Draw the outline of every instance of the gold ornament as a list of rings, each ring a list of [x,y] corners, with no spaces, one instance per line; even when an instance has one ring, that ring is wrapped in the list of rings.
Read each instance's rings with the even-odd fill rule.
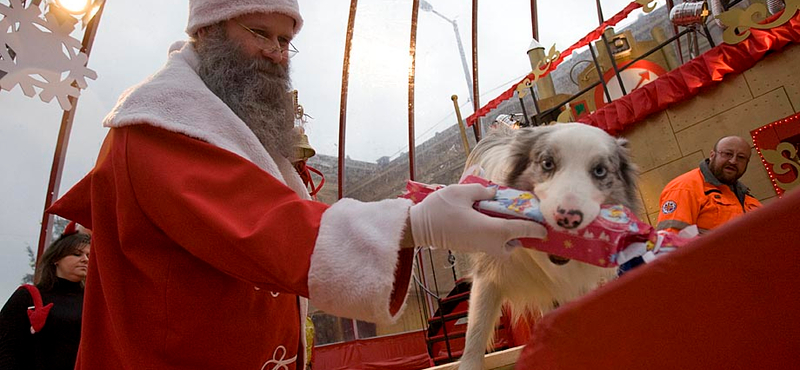
[[[795,159],[798,157],[798,153],[794,146],[788,142],[781,142],[776,148],[776,150],[761,149],[761,153],[763,157],[768,163],[772,165],[772,170],[775,174],[780,175],[792,172],[792,167],[796,173],[800,174],[800,163]],[[790,190],[800,185],[800,175],[790,182],[781,182],[777,177],[773,179],[779,187],[785,191]],[[789,158],[783,155],[784,152],[788,152]]]
[[[560,57],[561,53],[556,50],[555,44],[553,44],[544,60],[540,61],[537,65],[537,68],[533,71],[534,77],[534,82],[538,81],[539,78],[549,71],[551,64]]]
[[[527,77],[524,79],[518,84],[516,90],[520,99],[524,97],[528,94],[528,89],[533,86],[532,85],[532,81],[528,78]]]
[[[654,10],[657,4],[654,0],[636,0],[636,3],[640,4],[642,7],[644,13],[649,13]],[[653,3],[652,6],[648,4]]]
[[[298,90],[294,90],[290,93],[292,94],[292,98],[294,110],[294,118],[301,121],[304,121],[304,117],[305,115],[303,106],[299,104],[298,94]]]
[[[555,44],[553,44],[550,49],[546,57],[538,63],[535,69],[531,72],[534,76],[533,82],[527,77],[517,86],[516,90],[520,98],[522,98],[528,94],[528,90],[532,87],[535,82],[548,72],[553,62],[559,58],[561,54],[560,52],[556,50]]]
[[[800,7],[800,0],[785,0],[785,8],[783,13],[776,19],[772,22],[764,24],[758,22],[769,16],[768,8],[762,3],[754,3],[745,9],[738,8],[734,8],[720,14],[716,17],[727,27],[723,33],[723,42],[730,44],[736,44],[746,39],[750,34],[750,28],[761,29],[770,29],[781,25],[793,18]]]

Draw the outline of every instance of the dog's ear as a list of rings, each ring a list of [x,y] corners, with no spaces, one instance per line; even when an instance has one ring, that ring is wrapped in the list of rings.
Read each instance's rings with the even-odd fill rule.
[[[630,156],[629,143],[627,139],[623,138],[617,138],[616,140],[618,160],[619,160],[619,175],[621,179],[625,184],[626,194],[629,204],[629,208],[638,208],[640,203],[637,191],[637,187],[638,169],[635,164],[631,161]],[[639,209],[633,209],[636,211]]]

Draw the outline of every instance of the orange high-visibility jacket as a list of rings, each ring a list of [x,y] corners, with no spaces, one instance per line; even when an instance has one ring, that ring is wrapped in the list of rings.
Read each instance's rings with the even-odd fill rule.
[[[695,223],[701,233],[705,232],[718,226],[733,218],[760,207],[761,203],[750,194],[746,186],[739,182],[735,185],[740,196],[741,200],[730,186],[721,183],[709,171],[706,162],[702,162],[700,167],[684,174],[672,180],[663,190],[660,197],[660,210],[658,218],[657,229],[662,230],[678,231]]]

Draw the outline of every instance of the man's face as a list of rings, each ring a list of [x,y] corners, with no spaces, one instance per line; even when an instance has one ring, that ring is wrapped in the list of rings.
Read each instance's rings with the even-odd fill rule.
[[[265,58],[277,64],[288,66],[289,56],[287,51],[293,36],[294,20],[289,16],[277,13],[255,13],[244,15],[227,21],[223,24],[230,40],[238,45],[244,54],[252,58]]]
[[[271,153],[289,156],[297,136],[292,131],[294,124],[293,114],[294,110],[289,93],[290,89],[288,59],[288,54],[274,48],[265,51],[266,40],[276,40],[277,46],[289,39],[295,22],[289,17],[278,14],[251,14],[208,27],[199,32],[195,46],[199,57],[198,74],[208,88],[224,102],[249,127],[259,140]],[[245,28],[250,29],[266,38],[257,37]]]
[[[709,168],[716,178],[721,182],[725,184],[733,184],[745,173],[751,154],[751,150],[748,143],[737,137],[729,137],[721,140],[718,144],[716,150],[712,150],[709,159]]]

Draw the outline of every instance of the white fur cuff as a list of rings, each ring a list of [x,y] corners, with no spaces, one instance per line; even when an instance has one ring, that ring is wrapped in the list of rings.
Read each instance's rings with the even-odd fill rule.
[[[310,300],[314,306],[334,315],[353,318],[378,323],[390,323],[402,314],[402,308],[393,315],[389,311],[394,285],[406,287],[408,281],[394,281],[398,260],[399,247],[412,201],[404,199],[396,199],[365,203],[350,199],[342,199],[324,212],[310,267],[308,281]]]

